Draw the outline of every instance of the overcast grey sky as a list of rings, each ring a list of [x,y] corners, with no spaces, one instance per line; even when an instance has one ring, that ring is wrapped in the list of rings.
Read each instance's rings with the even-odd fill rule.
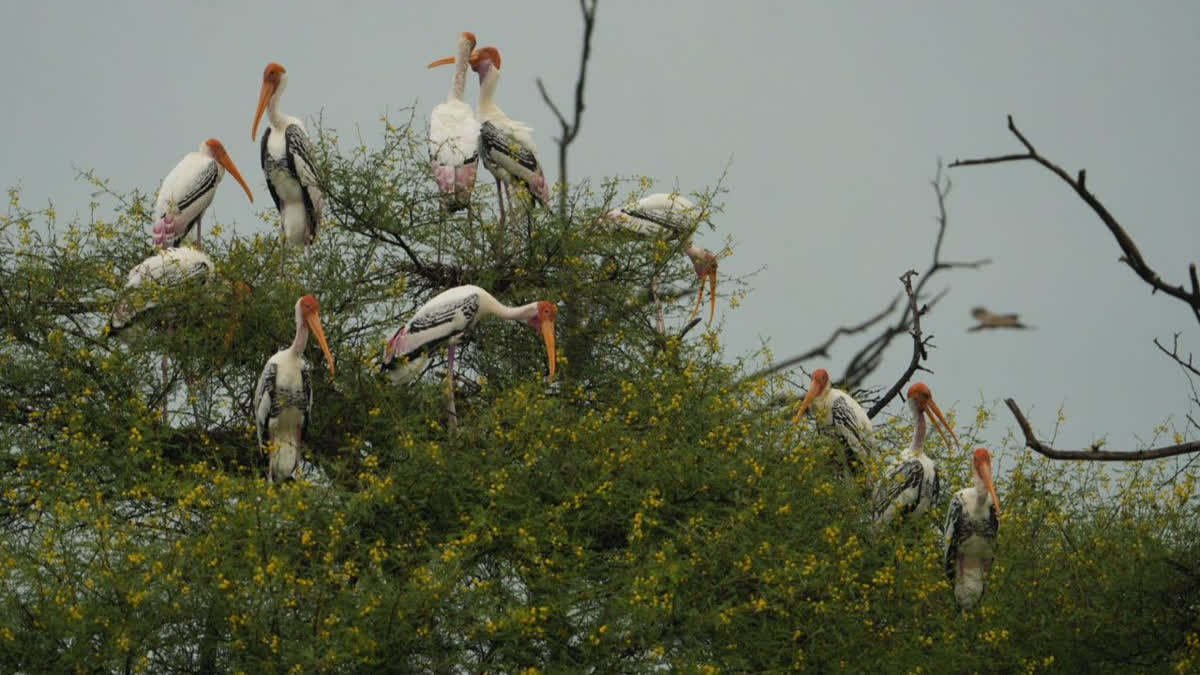
[[[780,359],[823,340],[834,326],[864,319],[899,289],[898,274],[928,265],[936,207],[929,184],[936,160],[1020,151],[1004,126],[1007,112],[1042,152],[1071,170],[1088,168],[1089,185],[1127,227],[1148,261],[1173,283],[1185,279],[1187,263],[1200,258],[1200,232],[1192,214],[1200,160],[1200,77],[1200,4],[1194,2],[1044,1],[965,2],[638,2],[601,0],[581,132],[571,152],[571,178],[645,174],[687,192],[713,183],[732,156],[726,211],[716,224],[736,240],[735,254],[721,263],[723,273],[737,276],[765,266],[741,308],[718,307],[729,354],[747,353],[767,339]],[[153,190],[176,161],[210,135],[222,140],[258,195],[255,207],[227,180],[208,215],[244,234],[259,226],[254,213],[269,204],[250,128],[264,63],[276,59],[290,70],[283,110],[306,119],[322,112],[327,125],[375,133],[379,115],[417,102],[422,115],[446,96],[450,72],[425,70],[427,61],[452,53],[455,36],[466,28],[503,51],[503,74],[497,100],[508,114],[531,124],[553,180],[555,124],[533,83],[540,74],[558,99],[566,102],[575,79],[581,26],[576,3],[562,0],[535,2],[56,2],[48,0],[0,5],[0,72],[5,85],[0,186],[21,185],[29,202],[53,197],[61,213],[85,213],[91,187],[73,180],[72,164],[95,169],[119,187]],[[1065,185],[1033,164],[954,169],[946,259],[993,258],[993,266],[943,275],[953,291],[922,323],[937,339],[927,380],[941,404],[971,416],[970,406],[1011,396],[1032,408],[1034,425],[1049,431],[1061,402],[1068,413],[1059,444],[1075,448],[1107,433],[1113,447],[1126,448],[1174,413],[1181,428],[1189,391],[1186,379],[1150,343],[1178,331],[1200,353],[1200,331],[1180,302],[1155,295],[1118,261],[1119,250],[1101,223]],[[1021,313],[1036,332],[966,334],[973,305]],[[910,357],[910,343],[898,341],[875,380],[888,385]],[[827,363],[835,379],[858,343],[847,339]],[[999,429],[1012,426],[1007,411],[999,406]],[[721,235],[705,234],[700,241],[716,249]]]

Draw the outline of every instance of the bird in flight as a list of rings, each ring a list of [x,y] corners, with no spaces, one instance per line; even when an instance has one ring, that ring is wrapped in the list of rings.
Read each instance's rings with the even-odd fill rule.
[[[987,329],[1010,328],[1013,329],[1029,329],[1033,327],[1023,324],[1019,319],[1019,314],[998,314],[991,312],[983,307],[975,307],[971,312],[972,316],[980,323],[967,329],[969,333]]]

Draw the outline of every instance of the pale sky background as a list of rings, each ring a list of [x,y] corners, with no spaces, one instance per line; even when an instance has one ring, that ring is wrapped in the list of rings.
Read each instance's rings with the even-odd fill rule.
[[[1200,166],[1200,3],[1102,1],[910,2],[639,2],[602,0],[597,19],[582,132],[571,151],[571,178],[645,174],[687,192],[713,183],[732,156],[726,211],[700,242],[715,248],[726,231],[736,239],[735,255],[721,262],[722,273],[738,276],[765,266],[741,308],[717,307],[729,355],[749,353],[767,338],[780,359],[822,341],[835,326],[863,320],[899,290],[899,273],[929,264],[936,204],[929,183],[936,161],[1021,151],[1004,126],[1007,112],[1043,153],[1073,172],[1086,167],[1091,188],[1130,231],[1148,261],[1171,283],[1185,280],[1187,263],[1200,259],[1200,233],[1193,213]],[[457,33],[468,28],[504,54],[498,102],[509,115],[533,125],[550,180],[557,179],[556,123],[534,88],[539,74],[562,105],[569,105],[577,68],[582,24],[576,2],[225,2],[44,2],[0,5],[0,72],[3,83],[0,186],[20,185],[29,204],[52,198],[62,215],[84,214],[92,187],[74,180],[72,165],[95,169],[118,187],[153,191],[170,168],[209,135],[222,139],[258,196],[254,208],[228,178],[207,215],[243,234],[259,226],[253,212],[270,204],[250,129],[264,64],[276,59],[290,71],[282,110],[309,120],[322,111],[326,123],[346,133],[357,125],[374,138],[380,114],[417,103],[422,115],[446,96],[451,72],[425,70],[426,62],[452,53]],[[946,272],[933,287],[953,289],[922,325],[937,338],[926,379],[941,404],[968,416],[979,401],[997,402],[994,440],[1013,423],[998,399],[1011,395],[1031,410],[1035,426],[1049,434],[1061,403],[1068,414],[1058,445],[1074,449],[1107,434],[1111,447],[1128,450],[1173,414],[1181,428],[1189,391],[1186,379],[1150,342],[1182,330],[1185,343],[1200,353],[1200,331],[1181,302],[1155,295],[1118,260],[1118,247],[1096,216],[1059,180],[1032,163],[954,170],[945,259],[993,258],[984,270]],[[971,306],[1020,312],[1037,331],[966,334]],[[907,362],[912,342],[898,339],[873,382],[888,386]],[[835,379],[861,341],[844,340],[827,363]]]

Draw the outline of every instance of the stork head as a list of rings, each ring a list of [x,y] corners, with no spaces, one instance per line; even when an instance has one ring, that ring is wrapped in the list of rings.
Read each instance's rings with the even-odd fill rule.
[[[535,304],[536,310],[532,316],[526,320],[529,325],[540,331],[546,347],[548,361],[549,379],[552,383],[555,373],[556,362],[555,339],[555,324],[557,313],[557,306],[548,301],[539,301]]]
[[[272,97],[281,93],[286,86],[287,78],[286,70],[280,63],[272,62],[267,64],[264,70],[259,100],[252,128],[252,141],[257,137],[257,128],[263,113]]]
[[[253,203],[253,196],[248,185],[240,173],[220,141],[214,138],[209,138],[204,142],[203,147],[208,154],[231,174],[243,188],[249,200]]]
[[[973,462],[974,473],[981,479],[991,496],[996,512],[997,518],[999,518],[1001,511],[992,476],[991,465],[991,456],[988,450],[980,446],[974,451]]]
[[[706,248],[693,247],[687,248],[686,253],[692,262],[699,281],[699,291],[696,304],[692,312],[693,316],[698,312],[702,300],[706,278],[710,286],[710,317],[708,321],[710,325],[715,315],[718,264],[716,256]]]
[[[808,390],[799,410],[793,420],[794,424],[798,424],[801,417],[815,399],[825,393],[829,387],[830,379],[827,370],[820,368],[813,372]]]
[[[302,297],[297,301],[296,310],[298,320],[304,322],[317,340],[324,354],[332,377],[335,373],[335,364],[324,333],[320,315],[318,300],[310,294]]]
[[[948,448],[957,448],[959,443],[956,435],[933,398],[930,388],[924,382],[916,382],[907,391],[908,404],[915,418],[919,420],[923,416],[927,416],[930,422],[942,437]],[[947,432],[954,438],[955,442],[952,446]]]
[[[427,68],[432,68],[444,65],[455,64],[460,55],[464,59],[468,59],[476,44],[476,37],[471,31],[463,31],[460,35],[458,43],[458,50],[456,56],[444,57],[433,61],[428,64]]]
[[[469,63],[472,69],[479,75],[481,86],[487,76],[493,69],[498,73],[501,67],[501,58],[499,50],[492,46],[485,46],[472,52],[469,59]]]

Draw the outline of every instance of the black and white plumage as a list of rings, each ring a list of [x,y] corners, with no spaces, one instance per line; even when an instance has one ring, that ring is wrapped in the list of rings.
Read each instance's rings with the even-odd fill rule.
[[[898,517],[920,517],[938,501],[940,494],[940,475],[936,464],[922,449],[926,433],[926,416],[941,435],[948,448],[957,448],[957,437],[934,400],[928,386],[922,382],[916,382],[908,390],[908,404],[914,416],[914,432],[911,445],[901,455],[898,461],[890,466],[874,489],[872,503],[872,523],[875,528],[882,527]],[[947,430],[955,440],[955,444],[951,445]]]
[[[436,60],[428,64],[429,68],[451,64],[456,67],[448,100],[434,107],[430,116],[430,135],[429,146],[431,162],[436,182],[442,195],[442,205],[448,211],[452,212],[469,207],[477,172],[481,134],[481,126],[469,104],[464,99],[467,66],[476,43],[475,35],[466,30],[460,35],[455,56]]]
[[[991,471],[991,455],[985,448],[978,448],[973,455],[973,486],[957,492],[951,500],[943,532],[944,553],[943,558],[946,573],[953,585],[956,599],[964,611],[977,605],[985,590],[987,576],[995,556],[995,544],[999,526],[1000,510]]]
[[[335,371],[334,362],[325,337],[316,298],[306,294],[297,301],[295,310],[296,334],[292,345],[278,352],[269,359],[260,375],[253,401],[259,446],[268,454],[268,478],[270,482],[281,481],[292,477],[299,462],[300,447],[306,434],[313,405],[311,367],[303,355],[310,331],[316,338],[325,356],[332,377]]]
[[[873,425],[860,404],[844,391],[830,387],[830,379],[827,371],[822,368],[813,372],[807,393],[792,422],[797,425],[804,412],[811,407],[814,416],[820,425],[832,429],[845,443],[847,450],[847,463],[852,471],[865,462],[874,451]]]
[[[555,372],[555,323],[557,308],[549,301],[536,301],[517,307],[507,307],[479,286],[465,285],[449,289],[435,296],[423,305],[410,320],[387,341],[381,367],[395,372],[393,380],[400,381],[414,377],[424,368],[430,352],[444,344],[448,346],[448,377],[453,379],[454,347],[472,326],[484,315],[492,315],[505,319],[524,322],[538,330],[542,335],[547,351],[549,378],[553,380]],[[397,364],[406,361],[402,369],[397,370]]]
[[[693,316],[698,313],[703,298],[706,281],[711,289],[710,324],[715,315],[718,262],[716,255],[707,249],[693,245],[693,236],[704,214],[689,200],[675,193],[654,193],[640,199],[632,205],[612,210],[606,214],[605,221],[613,225],[615,230],[643,237],[652,237],[681,242],[680,246],[689,258],[697,275],[699,288],[696,303],[692,311]],[[659,318],[660,332],[664,330]]]
[[[265,67],[259,101],[252,129],[252,140],[257,134],[257,127],[265,109],[269,123],[260,142],[260,159],[270,193],[279,212],[285,240],[291,246],[308,246],[315,238],[323,210],[324,196],[319,184],[312,144],[301,120],[278,111],[278,102],[287,85],[287,72],[279,63],[270,63]]]
[[[179,245],[194,227],[196,234],[196,242],[200,243],[200,225],[202,217],[214,198],[218,185],[227,169],[241,185],[252,203],[253,199],[251,191],[222,144],[217,139],[211,138],[202,143],[198,151],[189,153],[163,178],[152,214],[154,246],[174,247]]]
[[[546,205],[550,200],[549,187],[539,160],[532,134],[533,129],[524,123],[509,118],[493,101],[500,76],[501,57],[497,48],[488,46],[474,51],[468,61],[480,80],[480,96],[478,108],[478,118],[480,122],[480,135],[479,152],[484,165],[496,178],[502,225],[505,219],[501,184],[525,188],[535,203]]]
[[[129,327],[141,315],[159,305],[159,295],[189,285],[198,285],[212,282],[216,275],[214,263],[210,257],[201,251],[187,247],[177,247],[163,250],[143,261],[130,270],[121,299],[110,318],[110,331],[115,332]]]

